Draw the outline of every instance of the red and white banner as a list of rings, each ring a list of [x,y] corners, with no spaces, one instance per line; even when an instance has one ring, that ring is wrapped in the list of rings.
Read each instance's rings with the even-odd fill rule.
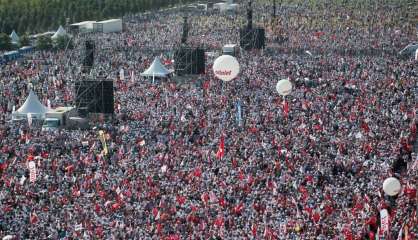
[[[30,175],[29,173],[30,178],[29,178],[32,183],[36,181],[36,165],[34,161],[30,161],[28,164],[29,171]]]
[[[380,209],[381,226],[381,231],[384,236],[388,235],[390,234],[389,225],[389,215],[387,209],[382,209],[381,211]]]

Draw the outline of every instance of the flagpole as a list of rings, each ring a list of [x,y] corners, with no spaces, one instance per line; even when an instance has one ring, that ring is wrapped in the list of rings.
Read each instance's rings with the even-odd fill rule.
[[[168,89],[166,89],[170,86],[169,85],[167,82],[165,86],[167,86],[163,89],[165,89],[165,97],[166,107],[168,110],[169,105],[168,98]]]

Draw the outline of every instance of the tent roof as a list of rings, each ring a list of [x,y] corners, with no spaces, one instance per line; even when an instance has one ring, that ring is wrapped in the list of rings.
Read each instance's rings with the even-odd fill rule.
[[[107,20],[100,21],[97,23],[105,23],[118,22],[122,22],[122,19],[109,19]]]
[[[152,76],[159,77],[166,77],[169,73],[170,75],[170,71],[163,65],[158,57],[156,57],[149,68],[139,75],[143,76],[152,77]]]
[[[45,113],[49,112],[53,111],[52,110],[44,106],[39,100],[36,94],[31,90],[30,91],[29,95],[24,103],[19,109],[15,111],[14,115],[26,115],[30,113],[34,115],[45,115]]]
[[[10,35],[10,36],[12,43],[16,43],[19,42],[19,38],[20,39],[16,32],[15,31],[14,29],[11,34]]]
[[[96,21],[82,21],[84,22],[80,22],[71,24],[71,26],[80,26],[89,24],[96,23]]]
[[[58,37],[67,35],[66,31],[65,30],[61,25],[59,28],[51,38],[54,39],[58,38]]]

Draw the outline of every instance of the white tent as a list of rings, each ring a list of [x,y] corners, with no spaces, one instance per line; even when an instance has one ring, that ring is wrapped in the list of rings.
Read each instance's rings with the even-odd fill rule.
[[[233,11],[233,12],[237,11],[237,10],[239,6],[238,4],[230,4],[226,6],[226,11]]]
[[[222,11],[223,11],[227,8],[225,7],[229,4],[222,2],[218,2],[220,3],[215,3],[213,6],[214,11],[216,9]]]
[[[10,35],[11,41],[13,44],[18,44],[20,39],[16,32],[15,31],[14,29]]]
[[[158,57],[156,57],[150,67],[142,73],[140,74],[141,76],[150,77],[166,77],[169,73],[170,75],[170,71],[163,65]]]
[[[61,25],[59,28],[51,38],[53,39],[57,39],[59,37],[67,35],[66,31],[65,30]]]
[[[52,111],[52,110],[43,105],[39,100],[36,94],[31,90],[30,91],[29,95],[24,103],[19,109],[12,113],[12,116],[17,119],[22,118],[26,118],[28,114],[35,118],[42,119],[44,118],[46,113]]]

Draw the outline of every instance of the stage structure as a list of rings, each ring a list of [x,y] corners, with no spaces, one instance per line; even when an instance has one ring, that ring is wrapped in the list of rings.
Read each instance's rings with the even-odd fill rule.
[[[254,28],[253,25],[253,17],[252,0],[249,0],[247,10],[247,26],[244,27],[240,29],[240,47],[246,50],[259,49],[263,49],[265,46],[265,29],[263,28]]]
[[[178,76],[191,74],[193,75],[198,74],[205,74],[205,53],[204,49],[199,47],[195,48],[188,46],[187,41],[189,30],[188,17],[184,16],[183,26],[183,30],[181,38],[181,46],[174,50],[174,64],[175,72]]]
[[[82,69],[81,74],[78,80],[76,80],[74,87],[75,105],[80,116],[86,117],[90,114],[94,114],[99,113],[113,115],[114,113],[114,97],[113,80],[109,80],[104,76],[98,76],[94,70],[94,66],[95,42],[91,40],[86,40],[84,48],[84,53],[82,61]]]
[[[88,76],[87,75],[84,79],[75,83],[76,95],[76,106],[80,115],[82,116],[86,116],[91,113],[114,114],[114,103],[113,80],[107,80],[103,77],[97,77],[93,79]]]

